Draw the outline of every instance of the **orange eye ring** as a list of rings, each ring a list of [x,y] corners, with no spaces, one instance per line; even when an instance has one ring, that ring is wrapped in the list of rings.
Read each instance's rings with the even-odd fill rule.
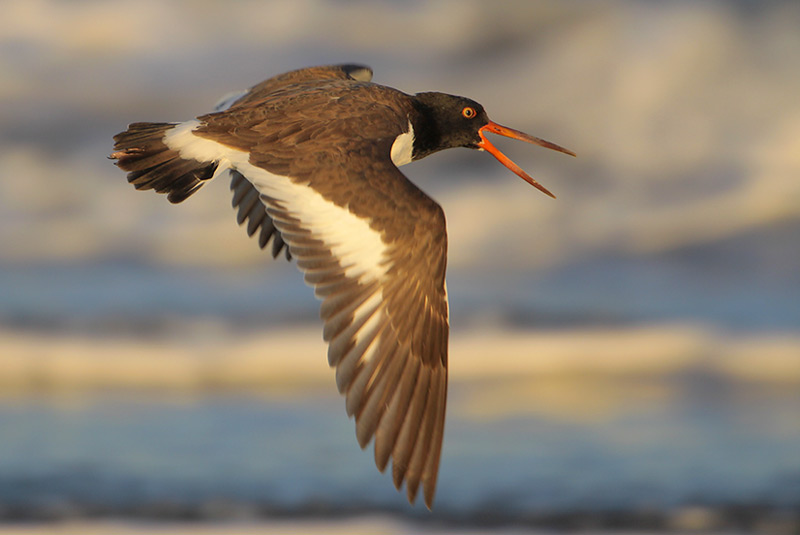
[[[476,116],[476,112],[474,108],[468,106],[462,109],[462,116],[468,119],[474,118]]]

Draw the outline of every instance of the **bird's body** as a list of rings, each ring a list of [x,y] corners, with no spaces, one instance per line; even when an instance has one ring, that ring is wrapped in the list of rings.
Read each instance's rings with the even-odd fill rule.
[[[488,143],[483,134],[484,130],[565,151],[557,146],[490,122],[479,104],[466,98],[427,92],[413,96],[370,82],[372,73],[368,67],[345,65],[302,69],[271,78],[229,99],[214,112],[183,123],[135,123],[116,136],[113,156],[137,189],[155,189],[177,204],[223,170],[229,171],[240,225],[246,222],[249,236],[258,232],[262,249],[271,240],[273,257],[283,250],[294,259],[319,298],[330,365],[336,367],[336,385],[346,397],[347,412],[356,419],[356,435],[363,449],[374,437],[376,465],[383,471],[391,457],[394,484],[399,488],[404,480],[412,503],[422,483],[426,504],[431,507],[436,485],[443,434],[447,385],[448,308],[445,281],[447,238],[443,210],[401,173],[397,167],[442,149],[459,146],[487,149],[521,177],[547,192]]]

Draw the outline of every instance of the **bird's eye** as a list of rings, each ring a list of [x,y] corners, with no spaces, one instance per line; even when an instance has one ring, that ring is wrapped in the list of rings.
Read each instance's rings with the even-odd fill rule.
[[[470,119],[476,116],[476,112],[474,108],[470,107],[464,107],[462,111],[462,114],[464,118]]]

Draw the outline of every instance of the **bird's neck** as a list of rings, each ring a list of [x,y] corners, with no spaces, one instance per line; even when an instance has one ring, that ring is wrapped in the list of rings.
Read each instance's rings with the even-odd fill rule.
[[[414,133],[412,156],[412,161],[418,160],[443,149],[442,139],[440,129],[434,118],[432,109],[418,99],[414,99],[412,109],[408,116],[409,122]]]
[[[398,167],[410,163],[415,160],[414,155],[414,150],[416,138],[416,131],[411,120],[408,120],[407,130],[396,137],[392,145],[390,154],[392,162]]]

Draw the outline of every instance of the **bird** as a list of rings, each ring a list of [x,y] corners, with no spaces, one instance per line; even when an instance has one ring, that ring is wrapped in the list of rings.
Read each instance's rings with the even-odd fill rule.
[[[442,207],[409,181],[398,167],[445,149],[459,147],[487,151],[522,179],[553,198],[553,194],[515,164],[485,137],[490,132],[575,156],[571,150],[491,121],[482,105],[468,98],[433,91],[410,94],[372,82],[373,70],[365,65],[343,64],[298,69],[268,79],[244,91],[231,94],[210,112],[185,122],[136,122],[114,137],[113,159],[135,189],[166,194],[170,203],[181,203],[214,177],[228,172],[237,220],[264,250],[271,240],[271,256],[294,260],[320,303],[329,366],[335,369],[336,386],[344,397],[347,415],[355,420],[357,442],[363,450],[374,440],[375,465],[382,473],[392,461],[392,481],[399,492],[405,482],[407,499],[413,505],[421,486],[426,507],[431,510],[436,489],[444,432],[448,369],[449,308],[446,285],[447,241],[445,217]]]

